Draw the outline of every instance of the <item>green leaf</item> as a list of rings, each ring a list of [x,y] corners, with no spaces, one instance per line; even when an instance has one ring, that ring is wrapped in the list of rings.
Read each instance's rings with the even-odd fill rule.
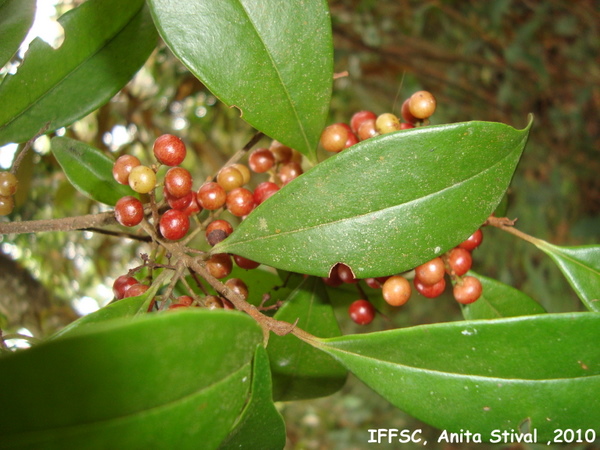
[[[149,13],[142,0],[124,2],[117,0],[90,0],[63,15],[59,20],[65,31],[65,39],[61,47],[55,50],[39,38],[33,41],[17,73],[6,77],[0,87],[0,145],[10,142],[24,142],[33,136],[49,122],[49,131],[65,126],[86,115],[105,103],[128,82],[145,61],[155,47],[157,35]]]
[[[35,16],[36,4],[35,0],[2,0],[0,3],[0,67],[4,66],[16,53],[32,24]]]
[[[591,246],[565,247],[554,245],[539,239],[535,239],[531,242],[547,254],[558,266],[576,293],[588,309],[592,311],[600,312],[600,246]]]
[[[235,428],[219,449],[238,449],[242,448],[257,449],[284,449],[286,440],[285,424],[281,415],[276,409],[272,399],[271,380],[269,362],[266,349],[260,344],[255,353],[253,369],[253,375],[250,398]]]
[[[467,320],[482,319],[489,319],[527,315],[540,314],[545,312],[544,308],[538,303],[530,297],[521,291],[498,281],[470,271],[468,274],[479,279],[483,287],[483,291],[481,296],[477,301],[462,308],[463,315]]]
[[[290,334],[283,336],[274,335],[270,337],[267,349],[271,363],[271,370],[273,374],[273,398],[278,401],[286,401],[313,398],[329,395],[339,390],[345,382],[347,373],[345,369],[331,357]],[[341,333],[322,280],[316,277],[309,277],[304,280],[289,296],[274,316],[276,319],[293,323],[305,331],[326,337],[339,336]]]
[[[224,103],[239,110],[241,117],[257,129],[308,156],[311,161],[316,161],[316,147],[327,117],[333,80],[333,53],[330,19],[326,1],[320,0],[291,1],[265,0],[259,2],[246,0],[195,1],[183,0],[148,0],[161,36],[176,56]]]
[[[92,199],[108,205],[114,206],[119,199],[126,195],[137,195],[129,186],[121,185],[115,181],[112,174],[112,169],[114,161],[99,150],[82,142],[65,137],[54,137],[51,141],[51,150],[71,183],[78,191]]]
[[[568,314],[547,314],[506,319],[444,323],[322,340],[316,343],[323,350],[334,356],[365,383],[397,407],[432,426],[452,432],[468,430],[488,439],[492,430],[517,430],[524,425],[537,430],[540,438],[552,438],[555,429],[579,429],[596,428],[600,418],[600,347],[592,344],[600,340],[600,315],[595,313],[572,313]]]
[[[212,252],[238,254],[277,268],[326,277],[333,265],[341,261],[351,267],[358,278],[384,276],[411,269],[451,248],[466,238],[484,222],[501,200],[509,184],[526,142],[531,124],[521,131],[499,123],[468,122],[420,128],[387,134],[361,142],[326,160],[284,187],[256,208],[228,238],[215,246]]]
[[[0,432],[3,448],[59,449],[144,448],[215,448],[226,436],[245,405],[250,386],[251,362],[256,348],[262,341],[262,333],[256,323],[247,316],[229,311],[190,310],[157,314],[149,314],[132,319],[116,320],[90,327],[87,332],[54,340],[0,359],[0,383],[11,388],[1,390]]]

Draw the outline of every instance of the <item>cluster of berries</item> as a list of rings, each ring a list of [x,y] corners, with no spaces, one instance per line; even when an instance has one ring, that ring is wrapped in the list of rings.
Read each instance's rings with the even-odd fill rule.
[[[376,278],[370,278],[363,280],[370,288],[381,289],[383,298],[389,305],[397,307],[404,305],[411,297],[413,288],[421,295],[428,298],[435,298],[441,295],[446,289],[446,274],[453,285],[453,296],[457,302],[464,305],[472,303],[479,299],[482,293],[482,285],[476,277],[467,274],[472,265],[472,252],[480,245],[483,239],[482,229],[478,229],[466,240],[446,253],[419,266],[407,274]],[[365,299],[358,299],[349,306],[349,314],[353,321],[362,326],[371,323],[375,316],[376,310],[372,303]],[[337,265],[329,278],[324,279],[327,284],[337,286],[343,283],[357,283],[348,267],[343,265]],[[412,276],[412,287],[409,280]]]
[[[404,101],[401,110],[402,121],[394,113],[384,113],[379,115],[367,110],[357,112],[352,117],[349,124],[341,122],[335,123],[325,128],[321,135],[320,142],[322,147],[327,151],[337,153],[357,143],[378,135],[423,125],[436,110],[436,101],[433,95],[427,91],[418,91]]]
[[[4,216],[9,214],[13,211],[14,207],[14,199],[13,197],[16,192],[18,184],[18,180],[14,174],[10,172],[4,171],[0,173],[0,216]]]
[[[361,141],[386,133],[426,125],[436,109],[436,100],[429,91],[417,91],[403,102],[401,110],[401,118],[391,113],[376,114],[367,110],[359,111],[352,116],[349,124],[341,122],[335,123],[325,128],[320,139],[321,147],[330,152],[337,153]],[[467,240],[447,253],[415,268],[413,283],[415,291],[426,297],[434,298],[440,295],[446,288],[446,273],[453,283],[453,293],[456,300],[462,304],[472,303],[480,297],[482,290],[481,284],[477,278],[465,275],[471,267],[472,261],[471,253],[481,242],[483,236],[480,228]],[[405,276],[395,275],[387,277],[365,279],[364,281],[370,288],[381,289],[384,300],[392,306],[400,306],[406,303],[411,296],[412,290],[411,284]],[[358,324],[369,324],[375,316],[375,308],[367,299],[358,299],[349,306],[350,317]],[[324,279],[327,284],[337,286],[343,283],[358,283],[351,270],[343,264],[338,264],[332,271],[329,277]]]
[[[159,216],[158,229],[160,236],[167,241],[178,241],[189,235],[190,228],[195,225],[202,230],[209,245],[213,246],[233,233],[233,223],[218,216],[225,210],[242,220],[256,207],[289,182],[303,173],[301,154],[277,141],[273,141],[269,148],[261,147],[249,152],[247,164],[235,163],[223,167],[214,178],[204,182],[198,190],[194,190],[192,176],[188,170],[179,166],[186,157],[186,145],[175,135],[166,134],[157,138],[153,146],[153,153],[158,163],[151,166],[142,165],[139,159],[131,155],[122,155],[114,162],[113,175],[117,182],[129,186],[138,194],[150,194],[150,203],[145,205],[135,196],[126,196],[120,199],[115,206],[115,218],[123,226],[132,227],[138,225],[147,218],[151,221],[153,208]],[[206,268],[214,278],[223,279],[231,274],[234,262],[242,269],[252,269],[259,267],[258,263],[237,255],[213,254],[206,262]],[[120,276],[114,281],[113,290],[116,299],[141,295],[149,288],[148,283],[140,283],[133,275],[134,270],[129,274]],[[174,298],[169,305],[217,307],[233,307],[225,298],[208,296],[200,298],[187,296],[193,300]],[[158,185],[157,174],[160,165],[169,166],[162,184],[162,201],[156,201],[155,192]],[[242,280],[233,278],[226,281],[235,292],[239,289],[242,296],[247,296],[247,288]],[[257,183],[252,191],[249,187],[253,174],[267,174],[268,180]],[[196,220],[203,211],[209,212],[205,220]]]

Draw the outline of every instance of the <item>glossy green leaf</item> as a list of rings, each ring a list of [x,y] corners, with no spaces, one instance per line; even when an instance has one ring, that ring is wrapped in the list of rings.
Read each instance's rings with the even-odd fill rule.
[[[17,73],[6,77],[0,87],[0,145],[10,142],[24,142],[37,133],[48,123],[50,131],[65,126],[86,115],[105,103],[129,81],[146,60],[156,45],[157,33],[143,0],[133,0],[126,2],[115,0],[89,0],[63,15],[59,20],[65,31],[65,39],[61,47],[55,50],[39,38],[33,41]]]
[[[246,315],[228,311],[187,310],[140,316],[136,319],[116,320],[90,327],[87,332],[54,340],[0,359],[0,383],[7,388],[0,391],[0,435],[2,448],[61,449],[148,448],[159,449],[188,448],[215,448],[226,436],[245,405],[250,385],[252,359],[256,348],[262,341],[262,332],[256,323]]]
[[[250,398],[235,428],[219,449],[238,449],[242,448],[255,449],[283,449],[286,442],[285,424],[281,415],[276,409],[272,399],[272,386],[269,362],[266,350],[263,346],[259,344],[254,357]]]
[[[78,191],[92,199],[108,205],[114,206],[119,199],[126,195],[137,195],[129,186],[121,185],[115,181],[112,174],[112,169],[114,161],[99,150],[82,142],[65,137],[54,137],[51,141],[51,150],[71,183]]]
[[[600,341],[600,313],[572,313],[568,314],[546,314],[505,319],[443,323],[368,334],[353,335],[317,341],[318,347],[334,356],[365,383],[396,406],[422,421],[449,432],[464,430],[482,434],[482,439],[489,439],[493,430],[519,430],[522,426],[537,430],[539,439],[553,438],[555,429],[596,429],[600,418],[600,347],[593,344]]]
[[[479,279],[483,287],[483,291],[481,296],[477,301],[462,308],[463,315],[467,320],[482,319],[492,319],[506,317],[510,317],[545,313],[544,309],[539,303],[523,292],[501,282],[470,271],[468,274]]]
[[[267,349],[269,355],[273,377],[273,398],[278,401],[286,401],[313,398],[329,395],[339,390],[345,382],[347,371],[329,356],[290,334],[283,336],[271,335]],[[339,336],[341,333],[322,280],[316,277],[308,277],[289,296],[274,316],[276,319],[294,323],[305,331],[325,337]]]
[[[322,0],[289,1],[271,0],[254,1],[237,0],[204,1],[198,0],[148,0],[161,36],[176,56],[224,103],[239,110],[241,117],[257,129],[308,156],[312,161],[316,161],[316,147],[328,113],[333,79],[333,56],[330,18],[326,2]]]
[[[558,266],[572,287],[587,308],[592,311],[600,312],[600,246],[589,246],[565,247],[554,245],[542,240],[534,239],[534,243],[538,248],[546,253]]]
[[[325,277],[335,263],[342,262],[350,266],[358,278],[383,276],[408,270],[444,252],[465,239],[486,220],[501,200],[509,184],[528,137],[529,127],[520,131],[500,123],[469,122],[420,128],[387,134],[361,142],[321,163],[283,188],[256,208],[229,237],[213,248],[214,253],[234,253],[282,269]]]
[[[36,4],[36,0],[2,0],[0,3],[0,67],[4,66],[16,53],[32,24],[35,16]]]

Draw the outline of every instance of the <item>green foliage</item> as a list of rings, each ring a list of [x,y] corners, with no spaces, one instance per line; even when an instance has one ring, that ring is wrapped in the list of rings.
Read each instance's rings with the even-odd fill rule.
[[[252,359],[263,335],[253,320],[239,313],[190,310],[106,322],[89,328],[84,332],[50,341],[28,350],[0,359],[0,379],[3,386],[12,386],[1,393],[2,403],[11,407],[1,411],[0,431],[3,448],[138,448],[150,446],[157,448],[195,448],[200,440],[206,448],[215,448],[227,435],[243,408],[249,395]],[[207,411],[198,415],[197,410]]]
[[[151,0],[149,4],[161,35],[175,55],[224,103],[239,110],[240,117],[264,133],[296,149],[315,162],[317,143],[328,113],[333,73],[333,56],[330,20],[325,1],[283,2],[276,0],[256,2],[232,0],[213,2],[200,2]]]
[[[600,420],[599,312],[600,282],[598,246],[565,247],[528,237],[556,263],[590,313],[549,314],[528,295],[502,282],[471,272],[484,284],[483,298],[462,309],[465,320],[408,327],[384,332],[342,335],[331,302],[345,309],[350,290],[326,290],[321,278],[338,262],[347,263],[360,278],[407,271],[458,244],[508,200],[507,191],[531,132],[531,121],[523,131],[497,122],[472,121],[395,132],[366,141],[320,163],[284,187],[241,222],[231,236],[213,248],[212,253],[236,253],[281,270],[234,271],[248,282],[252,317],[231,311],[190,310],[145,314],[153,296],[196,282],[192,275],[172,284],[160,274],[145,295],[118,301],[76,321],[39,346],[0,358],[0,405],[0,447],[7,448],[175,448],[283,448],[286,429],[274,402],[311,398],[339,391],[349,370],[394,405],[428,424],[450,431],[465,429],[487,435],[493,429],[537,429],[543,438],[552,438],[554,428],[593,429]],[[323,0],[296,2],[198,1],[144,1],[89,0],[60,17],[66,40],[56,51],[38,39],[32,45],[15,75],[6,75],[0,87],[0,144],[26,141],[47,125],[50,133],[93,112],[108,127],[113,120],[103,107],[147,61],[182,109],[198,106],[185,97],[200,82],[239,117],[261,132],[297,149],[315,165],[317,142],[329,111],[333,80],[333,52],[330,14]],[[94,146],[69,137],[53,137],[49,156],[41,152],[36,164],[51,173],[57,161],[72,186],[92,200],[111,205],[131,190],[112,181],[112,160]],[[542,71],[544,84],[551,78],[542,57],[525,44],[542,31],[550,5],[516,28],[513,43],[492,52],[521,67],[523,75]],[[0,62],[10,59],[32,22],[33,1],[0,0]],[[425,4],[413,15],[415,28],[447,27],[452,7],[442,4],[443,15],[429,16],[437,9]],[[483,73],[477,83],[457,84],[479,102],[486,102],[494,74]],[[170,50],[197,80],[186,73],[177,93],[170,84],[181,67],[166,65],[166,48],[156,45],[158,32]],[[511,3],[497,1],[487,22],[493,35],[501,29]],[[507,80],[498,91],[498,102],[505,105],[513,99],[515,86]],[[378,28],[366,25],[365,43],[376,46],[384,42]],[[199,143],[190,154],[196,167],[211,159]],[[289,325],[285,336],[264,333],[274,321]],[[227,123],[227,109],[214,109],[208,123]],[[166,243],[162,254],[151,254],[162,264],[175,263]],[[272,303],[283,302],[275,314],[261,310],[266,295]],[[573,34],[573,25],[561,19],[556,25],[561,33]],[[378,4],[362,2],[361,11],[369,18]],[[138,125],[152,114],[132,114],[126,119]],[[378,310],[391,315],[391,308],[379,301]],[[486,42],[470,42],[474,53]],[[462,115],[471,115],[466,101]],[[194,289],[214,293],[203,285]],[[66,131],[77,136],[76,126]]]
[[[97,149],[79,141],[64,137],[54,137],[51,142],[52,151],[70,182],[76,189],[93,200],[109,205],[114,206],[119,199],[127,195],[136,195],[134,191],[128,186],[115,183],[112,173],[113,160]]]
[[[33,22],[36,7],[35,0],[2,0],[0,3],[0,67],[4,65],[14,56],[27,33]]]
[[[507,319],[460,322],[414,327],[383,332],[320,340],[316,345],[335,357],[369,386],[398,407],[441,429],[456,433],[463,429],[489,436],[496,429],[516,430],[526,424],[529,430],[537,429],[541,439],[552,439],[555,429],[594,429],[600,418],[600,400],[596,394],[600,388],[600,369],[597,346],[588,344],[600,339],[599,316],[594,313],[549,314]]]
[[[40,39],[36,39],[31,45],[23,63],[16,74],[7,76],[0,86],[0,103],[4,105],[0,113],[0,146],[9,142],[24,142],[47,126],[50,131],[69,124],[93,111],[105,103],[126,84],[145,61],[156,44],[156,31],[142,0],[131,1],[124,4],[116,0],[104,1],[93,0],[85,3],[62,16],[58,21],[64,27],[65,41],[57,51]]]

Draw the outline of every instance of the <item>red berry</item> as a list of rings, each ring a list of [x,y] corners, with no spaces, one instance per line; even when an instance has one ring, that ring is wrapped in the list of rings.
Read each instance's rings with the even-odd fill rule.
[[[325,128],[321,135],[320,142],[323,148],[327,151],[336,153],[341,151],[344,149],[349,136],[352,131],[349,126],[343,123],[335,123]]]
[[[248,288],[245,282],[238,278],[229,278],[224,284],[234,292],[243,297],[244,300],[247,300],[249,295]]]
[[[229,255],[224,253],[212,255],[206,262],[206,267],[212,276],[218,279],[221,279],[226,277],[231,273],[232,269],[232,263],[231,259]]]
[[[419,266],[415,270],[415,276],[419,278],[419,280],[425,284],[429,285],[433,285],[437,283],[441,279],[445,276],[445,266],[443,260],[439,257],[437,257],[432,260],[425,263]]]
[[[446,284],[446,279],[442,278],[438,283],[431,285],[423,284],[416,276],[413,281],[416,290],[422,295],[429,298],[435,298],[439,296],[445,290]]]
[[[169,195],[176,198],[180,198],[186,196],[191,192],[193,180],[189,171],[180,167],[173,167],[166,172],[164,179],[164,186]]]
[[[131,285],[126,291],[123,298],[125,298],[136,297],[145,293],[149,288],[149,286],[144,284],[138,283]]]
[[[349,133],[348,138],[345,144],[345,148],[348,148],[355,144],[359,141],[357,136],[353,133]]]
[[[377,117],[377,115],[371,111],[363,110],[364,111],[359,111],[354,114],[351,118],[350,122],[350,126],[353,133],[358,134],[359,127],[367,120],[375,120]]]
[[[115,162],[112,169],[112,173],[115,180],[119,183],[125,185],[129,184],[129,175],[134,167],[141,165],[140,161],[137,157],[130,155],[126,154],[119,157]]]
[[[368,119],[361,124],[357,134],[358,140],[362,141],[378,135],[379,133],[376,128],[376,119]]]
[[[277,162],[286,163],[292,160],[293,155],[293,151],[290,147],[286,146],[278,141],[273,140],[271,144],[269,149],[273,154]]]
[[[197,199],[201,207],[208,210],[215,210],[221,208],[225,203],[227,195],[224,189],[220,185],[215,182],[205,182],[200,188],[197,194]]]
[[[168,166],[176,166],[182,163],[186,155],[186,147],[182,140],[175,136],[170,134],[165,134],[159,137],[154,141],[153,151],[156,158],[159,162]]]
[[[249,156],[248,161],[249,166],[251,170],[257,173],[262,173],[266,172],[273,167],[275,161],[275,157],[269,149],[265,148],[258,148],[252,152]]]
[[[248,189],[239,187],[233,190],[227,194],[226,201],[226,205],[228,210],[234,215],[238,217],[244,216],[250,213],[253,209],[255,205],[254,201],[254,197],[252,193]]]
[[[165,198],[170,208],[175,209],[181,210],[185,210],[190,204],[195,197],[195,192],[191,191],[186,195],[182,197],[178,198],[171,195],[168,190],[164,189],[163,193]]]
[[[407,279],[401,276],[397,275],[388,278],[382,286],[382,294],[385,301],[392,306],[400,306],[405,304],[409,299],[411,295],[411,286]]]
[[[471,253],[463,248],[457,247],[450,251],[447,257],[448,264],[450,269],[450,274],[458,276],[462,276],[469,271],[472,265],[472,258]]]
[[[337,270],[338,276],[341,281],[345,283],[357,283],[358,281],[359,280],[355,278],[355,276],[350,267],[342,263],[338,263],[340,264],[337,264]]]
[[[243,269],[250,270],[254,269],[260,266],[260,263],[243,257],[238,255],[233,255],[234,260],[237,266]]]
[[[121,275],[114,280],[113,287],[113,294],[116,299],[121,299],[125,297],[125,294],[130,287],[134,285],[139,283],[138,280],[131,276],[127,275]]]
[[[184,209],[182,210],[187,216],[191,216],[192,215],[197,214],[202,211],[202,209],[198,202],[196,195],[193,191],[192,193],[192,200],[188,206]]]
[[[180,304],[184,306],[188,306],[192,305],[193,301],[193,297],[187,295],[184,295],[177,297],[175,301],[177,303],[175,304]]]
[[[356,323],[360,325],[366,325],[372,322],[374,318],[375,314],[375,309],[371,303],[363,299],[354,301],[349,308],[349,314],[352,320]]]
[[[368,286],[373,289],[381,289],[382,287],[382,283],[376,278],[365,278],[364,280],[367,285]]]
[[[472,251],[478,247],[482,243],[483,239],[483,233],[481,229],[478,229],[468,238],[459,245],[459,247],[467,250]]]
[[[466,276],[458,281],[455,285],[453,289],[453,293],[456,301],[462,304],[469,304],[475,302],[481,296],[482,290],[482,286],[479,280],[472,276]]]
[[[208,225],[205,231],[206,238],[208,243],[213,246],[220,242],[230,235],[233,231],[232,225],[228,222],[222,219],[217,219]]]
[[[300,163],[292,161],[285,164],[279,169],[278,176],[282,184],[284,185],[288,183],[299,176],[303,173],[302,167],[301,167]]]
[[[115,206],[115,218],[123,226],[131,227],[139,224],[144,219],[144,210],[141,201],[132,196],[125,196],[118,200]]]
[[[183,238],[188,232],[190,225],[189,217],[183,211],[172,209],[165,212],[161,217],[159,221],[159,228],[162,235],[165,239],[172,240],[174,241]]]
[[[410,98],[407,98],[403,103],[401,110],[401,114],[403,119],[409,124],[413,124],[417,122],[418,120],[417,118],[413,116],[410,112],[409,106]]]
[[[255,189],[253,195],[255,204],[258,206],[260,204],[280,189],[278,185],[272,182],[266,181],[259,184]]]

